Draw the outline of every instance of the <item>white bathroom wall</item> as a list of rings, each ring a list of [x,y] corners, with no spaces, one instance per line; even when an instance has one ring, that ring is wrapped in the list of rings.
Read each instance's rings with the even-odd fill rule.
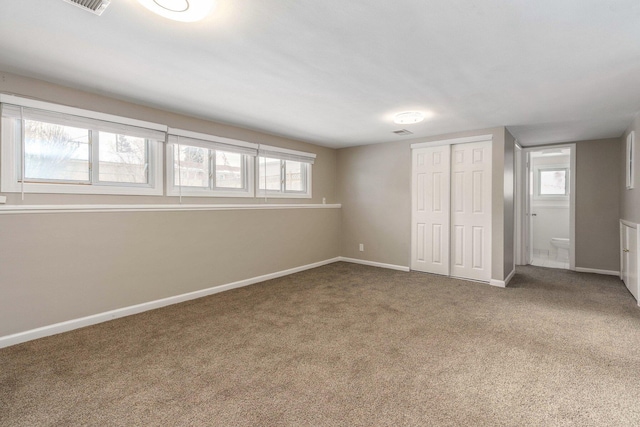
[[[533,250],[534,256],[539,255],[547,255],[551,258],[556,258],[556,253],[555,249],[550,242],[552,237],[569,238],[570,234],[570,212],[569,197],[538,197],[535,185],[532,191],[533,196],[531,205],[533,214],[537,214],[533,217]],[[531,169],[533,173],[533,180],[535,182],[539,168],[552,167],[570,167],[570,159],[569,155],[544,156],[537,156],[532,153],[531,164]]]

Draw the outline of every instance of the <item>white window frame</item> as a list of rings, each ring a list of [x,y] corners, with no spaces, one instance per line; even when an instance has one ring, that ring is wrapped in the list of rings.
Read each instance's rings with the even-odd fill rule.
[[[166,184],[168,196],[207,197],[247,198],[255,196],[255,156],[252,151],[257,152],[257,144],[183,130],[169,128],[170,137],[166,149]],[[175,145],[203,148],[208,150],[210,174],[215,176],[215,151],[219,151],[242,154],[244,163],[244,181],[246,185],[243,189],[213,187],[215,181],[214,177],[210,175],[208,188],[181,186],[175,184],[175,176],[174,149]]]
[[[570,178],[569,167],[560,165],[556,166],[552,165],[546,166],[537,166],[535,169],[536,173],[535,180],[536,189],[535,194],[535,199],[544,200],[568,200],[569,195],[570,191]],[[565,190],[564,194],[542,194],[541,185],[542,173],[550,171],[565,171]]]
[[[167,144],[166,151],[167,191],[167,196],[207,197],[254,197],[253,159],[256,157],[240,153],[243,159],[243,178],[245,185],[244,189],[214,187],[215,163],[215,151],[234,152],[231,150],[218,150],[214,148],[197,147],[208,150],[208,160],[210,176],[208,188],[200,187],[180,186],[175,184],[175,180],[176,172],[174,160],[174,149],[177,144]],[[181,147],[194,147],[188,144],[180,144]]]
[[[301,170],[304,177],[303,182],[305,186],[305,189],[301,191],[297,190],[286,190],[286,160],[265,156],[259,156],[257,162],[256,169],[257,183],[256,187],[258,196],[262,197],[277,198],[311,198],[312,180],[312,164],[304,162],[301,162]],[[260,162],[262,158],[267,158],[280,161],[280,189],[276,190],[260,189],[260,180],[259,176],[260,166]]]
[[[312,167],[316,157],[316,154],[287,149],[276,147],[261,145],[259,151],[255,167],[256,185],[256,197],[277,198],[312,198]],[[274,190],[260,189],[259,181],[260,179],[260,159],[265,158],[280,160],[281,164],[280,169],[280,190]],[[287,190],[285,181],[286,177],[286,160],[300,162],[304,171],[306,188],[302,191],[297,191]]]
[[[163,140],[145,138],[147,142],[148,182],[144,184],[98,181],[99,171],[99,158],[94,154],[98,149],[98,144],[92,144],[90,160],[90,181],[86,183],[80,183],[40,180],[36,182],[27,182],[21,183],[22,165],[21,128],[20,119],[7,117],[2,117],[2,125],[0,145],[0,191],[12,193],[95,194],[112,195],[163,195],[164,191],[163,185],[162,152],[159,146]],[[166,132],[166,126],[102,113],[8,95],[0,94],[0,102],[27,108],[31,108],[78,117],[78,121],[85,118],[123,125],[144,128],[160,132]],[[81,128],[91,130],[95,133],[103,129],[88,127],[84,124],[77,124]]]

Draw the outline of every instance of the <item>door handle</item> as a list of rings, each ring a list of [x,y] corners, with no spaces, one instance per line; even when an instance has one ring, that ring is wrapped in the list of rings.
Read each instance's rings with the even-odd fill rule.
[[[537,215],[536,213],[534,213],[530,215],[534,216],[538,216]]]
[[[627,249],[623,249],[623,253],[624,252],[626,253],[630,251]]]

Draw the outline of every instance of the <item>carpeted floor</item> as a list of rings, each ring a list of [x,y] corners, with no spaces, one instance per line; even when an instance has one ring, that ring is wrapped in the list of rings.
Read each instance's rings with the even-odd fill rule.
[[[337,263],[290,276],[0,350],[0,426],[75,425],[110,426],[400,426],[640,426],[640,309],[618,278],[535,267],[521,267],[508,289],[417,273],[406,273],[346,263]]]

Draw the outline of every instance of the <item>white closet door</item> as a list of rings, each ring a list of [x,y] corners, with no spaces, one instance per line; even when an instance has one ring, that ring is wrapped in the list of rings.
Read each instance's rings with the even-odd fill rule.
[[[415,149],[412,155],[413,159],[412,236],[412,250],[411,269],[425,272],[449,275],[450,197],[450,145]]]
[[[492,147],[491,142],[480,142],[456,145],[452,145],[451,160],[451,275],[457,277],[483,281],[491,281],[491,161]]]

